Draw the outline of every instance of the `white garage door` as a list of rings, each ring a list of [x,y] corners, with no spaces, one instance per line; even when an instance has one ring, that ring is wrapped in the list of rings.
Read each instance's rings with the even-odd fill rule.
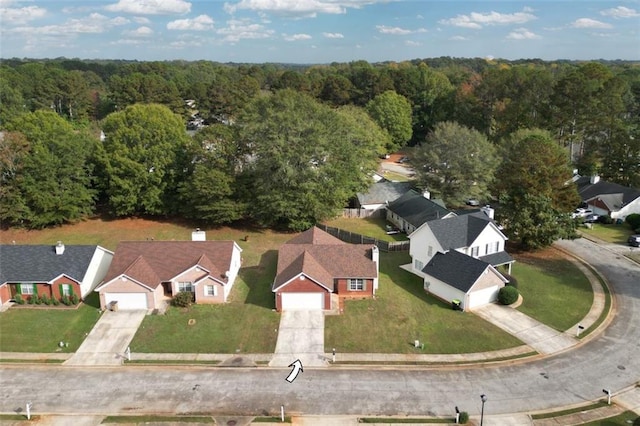
[[[116,301],[118,302],[117,306],[119,310],[127,310],[148,309],[147,304],[147,293],[105,293],[105,301],[108,307],[112,301]]]
[[[282,293],[282,310],[322,310],[324,307],[324,293]]]
[[[493,302],[497,300],[497,296],[499,289],[498,285],[492,287],[476,291],[472,291],[469,295],[469,304],[468,308],[470,309],[488,304]]]

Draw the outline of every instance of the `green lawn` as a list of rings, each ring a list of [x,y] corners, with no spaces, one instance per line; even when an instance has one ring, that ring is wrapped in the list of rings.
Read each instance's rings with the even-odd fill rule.
[[[88,297],[86,303],[73,310],[50,308],[12,308],[0,314],[0,351],[9,352],[36,352],[41,353],[58,352],[75,352],[99,318],[99,305],[96,294]],[[59,348],[58,344],[62,341],[68,343],[68,347]]]
[[[406,182],[414,180],[414,179],[406,175],[395,172],[388,170],[384,170],[380,172],[384,178],[390,181],[397,182]]]
[[[609,242],[614,243],[627,244],[628,237],[633,234],[633,233],[630,227],[627,223],[606,225],[598,223],[593,223],[591,229],[580,227],[579,231],[588,236],[593,236],[599,239]]]
[[[617,416],[583,424],[583,426],[634,426],[640,423],[640,416],[632,411],[627,411]]]
[[[402,233],[387,235],[385,225],[390,224],[383,218],[348,218],[340,217],[323,223],[329,226],[339,228],[344,230],[378,239],[378,240],[390,242],[399,241],[408,241],[406,234]]]
[[[576,266],[553,249],[549,249],[549,256],[518,256],[511,273],[518,280],[518,289],[523,297],[523,303],[518,310],[561,332],[569,329],[580,321],[590,310],[593,300],[593,294],[591,286],[588,280]]]
[[[337,316],[327,316],[325,320],[325,346],[329,352],[334,347],[341,352],[356,353],[360,352],[385,353],[430,353],[434,354],[483,352],[514,347],[523,344],[519,340],[472,314],[452,310],[450,306],[423,292],[423,284],[420,278],[398,267],[411,261],[407,252],[395,253],[381,253],[380,287],[376,299],[345,301],[345,314]],[[425,343],[424,351],[414,349],[414,339]]]

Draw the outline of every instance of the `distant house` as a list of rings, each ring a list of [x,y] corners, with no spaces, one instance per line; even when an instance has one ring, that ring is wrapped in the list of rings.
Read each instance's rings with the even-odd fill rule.
[[[383,209],[390,203],[398,199],[410,189],[413,183],[409,182],[392,182],[385,179],[381,179],[371,185],[366,193],[357,193],[356,202],[356,208],[372,211]]]
[[[600,179],[598,175],[588,177],[580,177],[575,180],[578,192],[582,200],[595,214],[602,215],[608,215],[615,219],[624,220],[629,214],[636,213],[640,214],[640,189],[628,187],[615,183],[607,182]]]
[[[424,277],[424,289],[439,298],[448,302],[456,300],[460,301],[460,307],[464,310],[469,310],[496,301],[499,290],[509,281],[490,264],[481,260],[461,253],[455,250],[444,253],[438,252],[423,269]]]
[[[117,246],[112,263],[103,282],[96,290],[100,295],[101,308],[108,308],[112,302],[117,302],[118,309],[142,309],[149,310],[159,308],[162,301],[171,298],[179,292],[193,292],[195,303],[222,303],[226,302],[239,270],[241,262],[241,248],[233,241],[134,241],[122,242]],[[200,239],[200,233],[194,233],[193,239]]]
[[[23,299],[28,300],[34,295],[43,296],[60,300],[64,296],[76,295],[82,299],[92,291],[105,275],[113,257],[112,252],[96,245],[67,245],[59,242],[55,245],[0,245],[0,305],[20,295]]]
[[[409,190],[396,200],[388,204],[386,217],[388,221],[392,223],[399,229],[409,235],[426,222],[435,219],[441,219],[455,216],[455,214],[444,207],[442,202],[435,201],[428,198],[428,193],[422,194],[414,190]]]
[[[454,298],[461,300],[463,309],[470,309],[496,300],[498,289],[509,281],[497,270],[498,266],[505,266],[510,274],[514,260],[505,250],[506,237],[492,219],[483,210],[472,213],[426,222],[410,235],[410,254],[412,262],[408,270],[423,278],[425,283],[425,290],[449,302]],[[489,281],[479,279],[486,273],[490,273]]]
[[[272,290],[275,294],[277,310],[328,310],[338,307],[332,298],[364,298],[373,297],[378,287],[379,253],[376,245],[367,245],[347,244],[314,226],[290,240],[279,249],[278,254],[277,273],[273,283]]]

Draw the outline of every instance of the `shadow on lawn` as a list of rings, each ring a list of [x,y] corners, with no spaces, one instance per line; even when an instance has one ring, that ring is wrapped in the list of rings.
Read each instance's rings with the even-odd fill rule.
[[[275,309],[275,299],[274,294],[271,290],[271,286],[276,272],[277,250],[269,250],[262,254],[258,266],[240,268],[239,275],[246,284],[249,290],[244,303],[251,304],[270,309]]]

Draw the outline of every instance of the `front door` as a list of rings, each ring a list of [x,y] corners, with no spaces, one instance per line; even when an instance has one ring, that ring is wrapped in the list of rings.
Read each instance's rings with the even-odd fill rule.
[[[167,296],[171,297],[172,295],[172,283],[170,282],[163,282],[162,284],[164,292],[164,295]]]

